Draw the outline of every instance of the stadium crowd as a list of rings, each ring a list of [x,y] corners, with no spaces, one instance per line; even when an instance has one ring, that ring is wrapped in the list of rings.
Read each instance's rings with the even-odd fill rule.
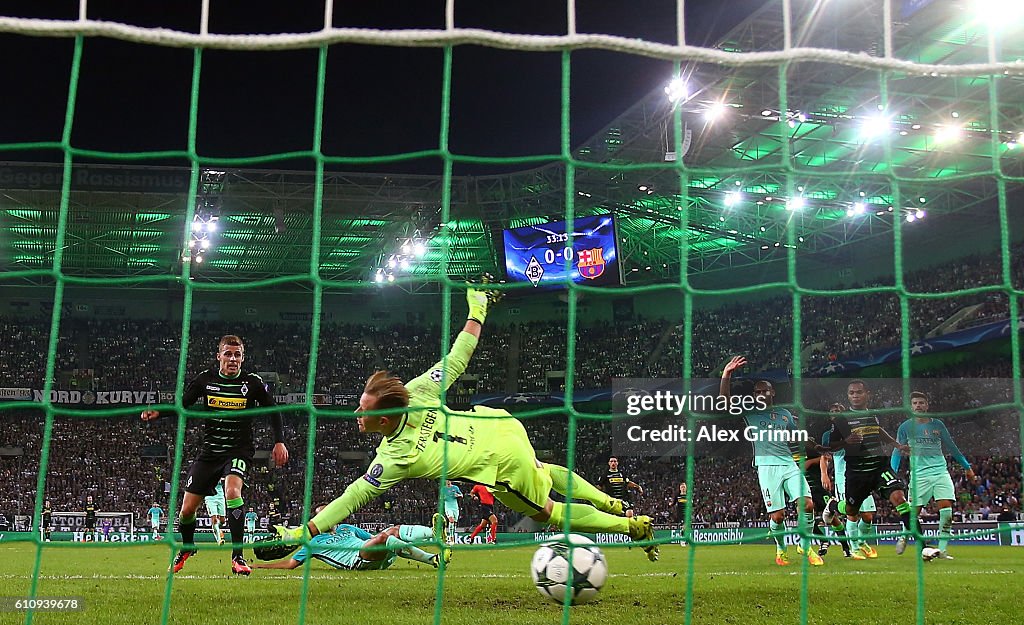
[[[93,389],[134,388],[172,389],[177,373],[181,330],[179,323],[159,320],[90,320],[62,318],[56,370],[91,369]],[[387,368],[406,378],[420,373],[441,355],[441,328],[428,324],[353,324],[324,322],[321,328],[314,392],[348,391],[373,368]],[[678,376],[683,369],[684,325],[665,319],[638,318],[629,321],[588,323],[582,319],[576,333],[576,389],[605,388],[613,377]],[[692,370],[695,376],[711,375],[728,355],[741,349],[758,370],[791,368],[793,303],[788,295],[694,311],[692,333]],[[900,345],[900,305],[894,293],[801,298],[801,337],[806,367],[863,353],[873,348]],[[566,322],[560,319],[491,326],[468,373],[477,377],[478,392],[553,391],[548,372],[564,372],[567,359]],[[213,361],[211,338],[230,333],[242,335],[247,343],[247,369],[275,372],[280,376],[277,392],[303,392],[309,363],[310,325],[251,321],[233,323],[192,320],[186,370],[190,375]],[[909,321],[911,340],[1007,318],[1009,305],[1003,294],[981,293],[937,299],[911,299]],[[0,333],[9,339],[0,346],[0,383],[10,387],[42,388],[42,366],[24,367],[25,362],[37,362],[48,346],[50,318],[0,318]],[[951,264],[907,274],[905,287],[913,293],[937,293],[1003,283],[998,257],[971,256]],[[1013,266],[1013,284],[1024,284],[1024,265]],[[1024,253],[1024,247],[1017,245],[1012,254]]]
[[[166,510],[173,455],[166,453],[176,434],[177,419],[165,418],[147,424],[134,417],[77,418],[55,417],[47,463],[46,496],[58,511],[80,510],[86,496],[93,495],[101,511],[134,512],[139,523],[152,502],[159,502]],[[969,485],[960,471],[953,472],[959,498],[954,509],[959,518],[995,518],[1003,509],[1020,512],[1021,474],[1019,438],[1011,432],[1019,423],[1016,413],[981,412],[976,417],[948,422],[954,439],[971,461],[978,477]],[[756,524],[765,519],[748,443],[707,450],[694,459],[693,522]],[[327,501],[339,495],[347,484],[361,476],[377,442],[374,437],[356,435],[353,420],[340,418],[319,421],[314,454],[313,501]],[[304,415],[285,411],[283,424],[293,460],[283,468],[270,468],[268,461],[259,462],[244,498],[265,516],[273,509],[293,521],[298,518],[306,467],[307,424]],[[0,456],[0,479],[11,486],[0,493],[0,510],[9,516],[31,514],[43,435],[42,413],[36,409],[6,413],[3,446],[19,445],[24,453],[19,456]],[[622,458],[623,469],[631,480],[644,486],[645,493],[633,503],[660,523],[671,524],[678,514],[671,506],[686,470],[686,458]],[[412,480],[401,484],[355,515],[359,523],[426,522],[437,505],[437,484]],[[607,420],[588,419],[579,421],[572,464],[581,475],[597,483],[612,452],[612,427]],[[569,465],[566,443],[568,423],[562,418],[545,417],[524,420],[540,459]],[[181,478],[200,439],[200,424],[194,420],[187,425]],[[271,446],[269,425],[256,421],[257,449],[268,450]],[[879,521],[895,521],[899,517],[886,502],[879,501]],[[937,393],[935,397],[947,411],[961,406],[953,398]],[[519,518],[498,507],[503,527],[512,526]],[[893,414],[886,426],[894,432],[902,416]],[[880,392],[877,407],[884,408],[891,400]],[[476,511],[471,507],[463,516],[471,522]]]
[[[135,512],[138,520],[155,500],[167,509],[167,485],[173,468],[165,449],[173,444],[177,420],[170,418],[146,425],[136,418],[87,419],[57,416],[47,462],[46,493],[57,510],[80,509],[86,495],[94,495],[101,510]],[[181,324],[158,320],[101,321],[64,318],[57,344],[56,388],[173,390],[177,375]],[[314,384],[315,393],[353,392],[374,369],[387,368],[407,380],[425,370],[441,356],[441,328],[427,324],[370,325],[323,323]],[[563,389],[567,347],[564,319],[490,326],[467,371],[468,389],[455,388],[463,401],[472,392],[545,392]],[[672,320],[635,318],[630,321],[582,323],[576,330],[576,389],[608,387],[612,377],[678,376],[682,371],[683,327]],[[727,355],[743,352],[758,370],[790,367],[792,346],[792,300],[786,296],[693,311],[692,371],[698,376],[713,376]],[[895,294],[803,298],[801,333],[809,364],[900,343],[899,302]],[[188,378],[213,363],[214,338],[229,332],[246,339],[246,369],[276,373],[275,393],[304,391],[311,347],[308,323],[192,321],[186,369]],[[959,475],[957,513],[962,517],[1020,511],[1021,476],[1019,436],[1010,437],[1011,445],[993,445],[987,429],[970,420],[953,432],[974,464],[979,479],[967,485]],[[748,450],[695,459],[694,521],[703,523],[758,522],[765,516]],[[22,454],[0,454],[0,511],[9,518],[32,511],[43,437],[42,411],[27,409],[4,412],[0,448],[22,449]],[[314,501],[328,501],[362,473],[376,443],[371,437],[354,437],[351,420],[321,420],[315,450]],[[49,318],[0,318],[0,388],[41,388],[50,328]],[[285,429],[293,460],[284,469],[261,468],[244,497],[265,515],[272,501],[283,516],[296,515],[306,468],[306,422],[303,413],[285,410]],[[911,301],[909,324],[913,338],[1006,318],[1009,310],[1005,296],[981,293],[952,298]],[[636,506],[668,524],[685,463],[629,457],[622,462],[631,479],[646,488]],[[944,267],[908,274],[906,284],[911,292],[937,292],[1002,282],[999,259],[970,257]],[[436,484],[405,483],[358,514],[360,522],[425,521],[437,505]],[[606,421],[591,421],[579,426],[573,463],[588,479],[599,479],[611,450],[611,431]],[[539,455],[556,462],[567,462],[565,420],[531,419],[526,424]],[[1005,358],[925,372],[924,376],[1009,377]],[[185,440],[185,468],[197,444],[199,423],[189,422]],[[968,397],[940,393],[934,405],[973,407]],[[878,393],[876,408],[902,405],[899,395]],[[269,427],[257,427],[260,449],[270,449]],[[897,518],[884,502],[878,515],[886,521]],[[1020,418],[1014,413],[1006,417],[1016,428]],[[1019,285],[1022,271],[1018,263],[1013,278]],[[501,520],[506,527],[517,520],[506,515]]]

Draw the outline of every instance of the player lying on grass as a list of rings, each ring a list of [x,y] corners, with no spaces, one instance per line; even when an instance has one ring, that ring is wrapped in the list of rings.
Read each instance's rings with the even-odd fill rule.
[[[451,558],[451,550],[445,546],[440,553],[429,553],[409,543],[433,540],[446,543],[445,518],[435,512],[433,520],[434,529],[419,525],[396,525],[374,535],[354,525],[342,524],[312,538],[307,546],[303,548],[286,560],[288,548],[255,546],[254,551],[257,558],[278,560],[265,564],[254,564],[254,568],[273,569],[294,569],[300,566],[310,557],[321,561],[337,569],[352,570],[381,570],[389,568],[399,556],[438,568],[441,558],[447,565]],[[318,514],[325,506],[319,506],[317,510]]]
[[[497,293],[471,288],[466,291],[470,316],[446,358],[406,385],[382,370],[369,377],[359,401],[358,431],[382,434],[375,458],[364,476],[351,483],[341,495],[301,528],[276,527],[281,539],[291,542],[315,536],[340,523],[376,497],[403,480],[416,478],[461,480],[486,486],[504,505],[541,523],[561,526],[568,517],[572,531],[619,533],[636,540],[654,540],[650,516],[625,518],[622,502],[609,496],[566,468],[539,462],[523,425],[506,411],[480,406],[468,412],[442,411],[440,397],[465,370],[478,341],[490,302],[496,298]],[[567,492],[570,477],[573,481],[573,495],[594,505],[553,502],[549,491]],[[653,562],[658,558],[658,545],[646,545],[645,551]]]

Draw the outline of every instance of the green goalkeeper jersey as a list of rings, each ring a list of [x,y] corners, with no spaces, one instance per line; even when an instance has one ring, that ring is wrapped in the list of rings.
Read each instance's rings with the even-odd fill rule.
[[[503,436],[495,426],[503,420],[486,421],[470,412],[445,413],[441,409],[440,395],[443,381],[446,390],[463,373],[476,346],[477,340],[472,334],[461,332],[446,359],[437,363],[425,373],[406,384],[410,399],[410,407],[402,417],[396,430],[382,440],[376,451],[376,456],[363,476],[348,486],[339,500],[331,504],[345,518],[388,489],[406,479],[420,478],[433,479],[462,479],[488,486],[495,485],[497,468],[492,451],[502,444]]]

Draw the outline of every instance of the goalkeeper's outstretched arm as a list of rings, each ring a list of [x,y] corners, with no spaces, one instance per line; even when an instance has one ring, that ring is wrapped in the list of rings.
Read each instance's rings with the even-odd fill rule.
[[[426,397],[413,398],[412,404],[418,403],[416,399],[438,399],[442,386],[446,390],[464,373],[475,350],[490,305],[499,299],[501,293],[481,289],[469,288],[466,294],[469,310],[468,317],[463,329],[458,336],[447,356],[432,366],[427,372],[412,380],[406,385],[411,395],[422,394]]]

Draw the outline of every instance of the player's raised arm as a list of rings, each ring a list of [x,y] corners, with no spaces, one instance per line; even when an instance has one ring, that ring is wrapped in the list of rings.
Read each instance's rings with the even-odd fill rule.
[[[436,400],[440,393],[442,380],[446,390],[464,373],[477,344],[490,304],[498,300],[500,293],[481,289],[469,288],[466,294],[469,307],[469,313],[465,326],[456,339],[450,351],[446,357],[432,366],[428,371],[409,382],[406,386],[411,394],[424,394]]]
[[[731,377],[734,372],[747,364],[745,357],[741,356],[733,356],[723,369],[720,385],[720,395],[728,399],[731,397]]]

